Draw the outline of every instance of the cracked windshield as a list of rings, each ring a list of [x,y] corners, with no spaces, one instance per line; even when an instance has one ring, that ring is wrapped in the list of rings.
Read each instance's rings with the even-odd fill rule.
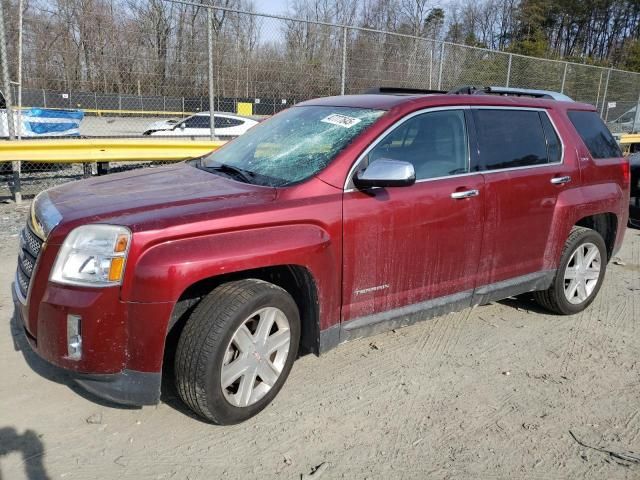
[[[384,111],[361,108],[343,107],[305,106],[290,108],[272,119],[253,128],[230,144],[206,157],[200,164],[201,168],[228,174],[246,182],[270,186],[285,186],[302,181],[314,175],[327,166],[332,159],[363,131],[383,115]]]

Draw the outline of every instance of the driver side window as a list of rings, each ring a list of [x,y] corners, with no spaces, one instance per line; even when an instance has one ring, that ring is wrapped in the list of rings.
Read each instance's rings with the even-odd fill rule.
[[[368,154],[369,163],[383,158],[409,162],[413,164],[417,180],[435,178],[465,173],[469,173],[469,153],[465,119],[463,110],[444,110],[419,114],[403,123],[391,132],[375,147]]]

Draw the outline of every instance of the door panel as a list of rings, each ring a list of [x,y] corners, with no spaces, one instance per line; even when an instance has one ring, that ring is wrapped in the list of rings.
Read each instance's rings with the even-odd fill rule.
[[[478,287],[540,271],[544,268],[546,251],[557,200],[560,192],[579,183],[579,172],[575,165],[575,153],[568,148],[564,153],[561,141],[546,112],[538,109],[500,108],[472,108],[479,153],[479,167],[485,179],[485,224]]]
[[[343,248],[343,321],[396,308],[474,288],[480,254],[483,228],[484,182],[481,173],[419,182],[410,187],[382,188],[366,191],[348,191],[344,193],[343,215],[344,221]],[[454,200],[452,193],[478,189],[479,196]]]
[[[539,271],[543,268],[544,256],[549,237],[558,194],[567,185],[556,185],[551,183],[551,179],[566,175],[573,176],[574,170],[563,165],[551,166],[485,174],[485,191],[486,213],[482,255],[478,286],[485,285]]]
[[[344,250],[343,275],[343,320],[366,316],[465,291],[471,292],[474,287],[481,248],[484,208],[482,174],[470,174],[470,153],[467,122],[464,106],[420,111],[408,115],[369,149],[360,168],[371,162],[384,158],[408,162],[415,168],[417,182],[410,187],[381,188],[364,191],[353,190],[345,192],[343,208],[343,246]]]

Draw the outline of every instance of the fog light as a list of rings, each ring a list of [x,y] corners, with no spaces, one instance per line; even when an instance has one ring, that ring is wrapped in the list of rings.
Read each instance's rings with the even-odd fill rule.
[[[82,353],[81,321],[81,316],[75,315],[67,315],[67,358],[74,360],[80,360]]]

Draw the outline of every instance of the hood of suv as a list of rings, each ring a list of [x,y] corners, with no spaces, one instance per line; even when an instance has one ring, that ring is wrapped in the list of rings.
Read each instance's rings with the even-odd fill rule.
[[[187,221],[194,216],[211,216],[228,214],[229,210],[243,209],[251,205],[262,204],[272,201],[275,197],[275,189],[242,183],[222,176],[201,170],[184,162],[168,167],[143,169],[68,183],[47,191],[50,200],[62,217],[60,226],[74,226],[83,223],[109,222],[128,226],[135,230],[145,228],[163,228]]]

